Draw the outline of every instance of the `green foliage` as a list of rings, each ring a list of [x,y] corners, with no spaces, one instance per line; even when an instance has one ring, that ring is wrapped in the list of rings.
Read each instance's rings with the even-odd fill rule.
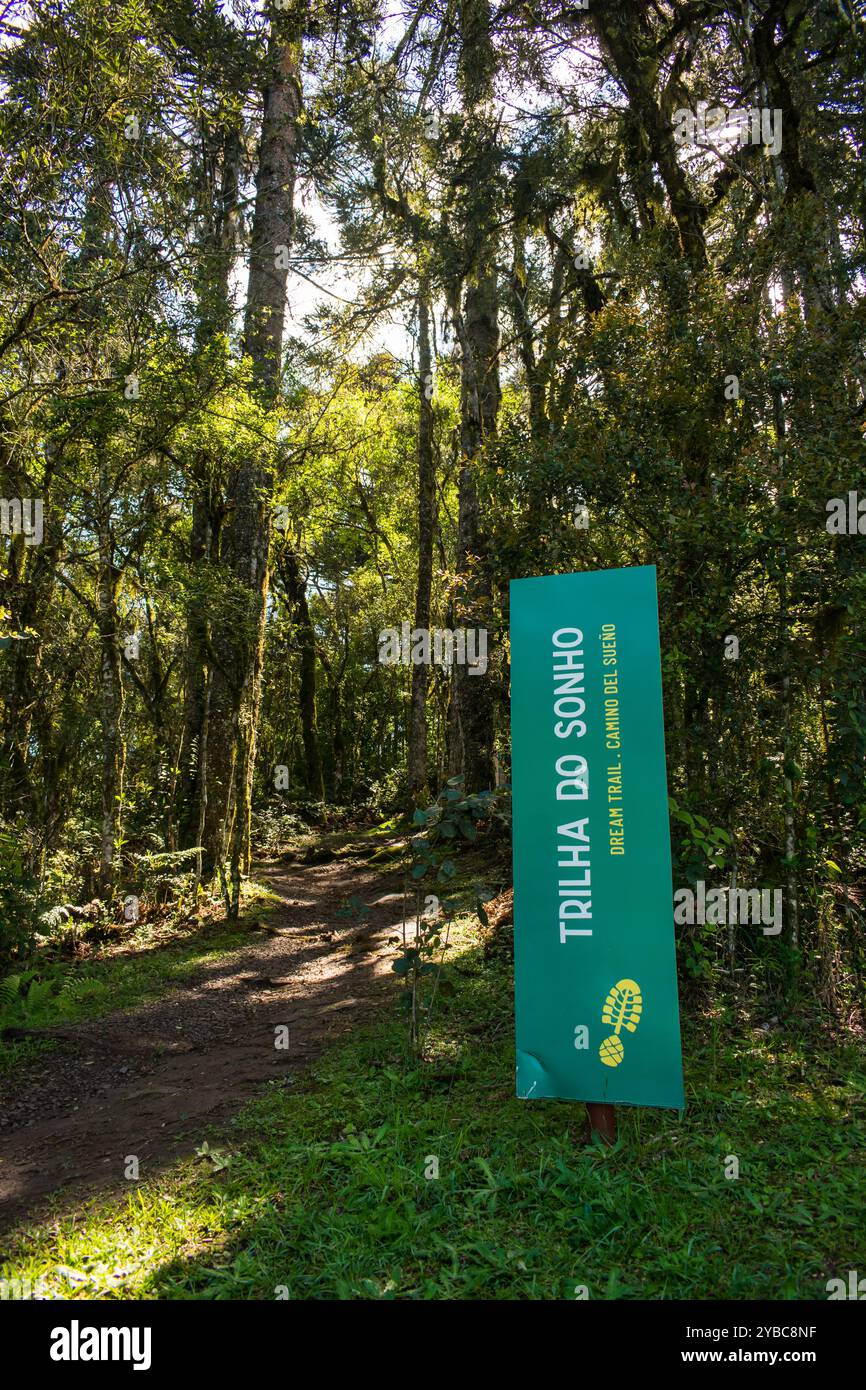
[[[679,843],[678,864],[691,882],[703,873],[724,869],[727,861],[726,857],[733,842],[730,833],[722,827],[713,827],[704,816],[692,813],[680,807],[672,797],[668,799],[673,820],[686,828],[685,834]]]
[[[447,997],[454,988],[448,973],[443,975],[443,966],[453,923],[458,915],[472,914],[486,925],[485,903],[492,895],[479,883],[457,890],[458,869],[454,857],[460,842],[474,844],[481,830],[490,834],[498,824],[511,822],[508,789],[466,795],[462,775],[449,779],[431,806],[414,810],[413,823],[423,828],[409,839],[412,857],[410,876],[414,884],[414,931],[407,937],[405,930],[399,954],[392,968],[403,983],[402,1004],[409,1017],[409,1043],[414,1054],[421,1055],[437,995]],[[438,893],[427,894],[430,887],[448,894],[440,901]]]
[[[165,944],[151,949],[143,956],[126,953],[90,959],[82,968],[60,961],[41,961],[22,971],[13,972],[0,979],[0,1029],[20,1026],[50,1028],[68,1022],[97,1018],[115,1010],[130,1009],[147,1000],[160,997],[194,976],[204,963],[219,959],[227,952],[248,946],[250,917],[203,938],[184,932]],[[258,918],[264,910],[259,903],[253,909]],[[0,1054],[0,1065],[6,1059]]]
[[[341,905],[336,914],[339,918],[348,919],[360,924],[369,916],[369,908],[356,893],[354,894]]]
[[[252,835],[255,844],[264,854],[276,854],[309,831],[309,823],[304,817],[292,809],[284,808],[278,804],[271,803],[258,807],[254,815]]]
[[[41,906],[38,884],[26,873],[20,830],[4,827],[0,821],[0,968],[9,961],[26,957],[33,943],[37,929],[38,914]]]
[[[162,903],[176,901],[180,910],[185,897],[189,896],[201,847],[194,846],[184,850],[148,852],[134,857],[135,886],[143,899],[148,898],[155,902]]]
[[[0,1027],[32,1024],[43,1012],[48,1001],[56,991],[57,977],[51,973],[41,977],[38,970],[33,969],[9,976],[0,981]]]

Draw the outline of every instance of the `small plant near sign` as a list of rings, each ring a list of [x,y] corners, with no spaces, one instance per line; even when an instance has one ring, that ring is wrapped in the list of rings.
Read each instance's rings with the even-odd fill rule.
[[[458,871],[452,852],[459,843],[476,841],[481,826],[503,816],[502,791],[465,794],[462,777],[451,778],[431,806],[415,810],[413,820],[419,831],[408,840],[413,860],[410,875],[414,888],[406,893],[403,903],[412,900],[411,912],[404,912],[401,947],[393,968],[404,984],[402,1003],[409,1017],[409,1044],[414,1055],[422,1056],[424,1040],[438,993],[445,996],[453,992],[453,984],[442,971],[452,924],[458,912],[473,912],[484,925],[488,922],[483,905],[492,895],[478,883],[456,893],[453,884]]]
[[[356,893],[349,898],[345,900],[335,915],[340,918],[352,921],[359,925],[363,924],[369,915],[370,909]]]

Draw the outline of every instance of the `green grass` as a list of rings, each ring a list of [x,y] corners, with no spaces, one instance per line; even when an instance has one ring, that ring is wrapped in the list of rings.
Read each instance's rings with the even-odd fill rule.
[[[572,1299],[583,1285],[591,1298],[824,1298],[827,1278],[866,1266],[862,1211],[864,1165],[863,1058],[850,1046],[790,1028],[766,1033],[722,1011],[692,1021],[685,1034],[688,1109],[684,1113],[620,1109],[618,1144],[611,1150],[583,1141],[584,1107],[562,1102],[519,1102],[514,1098],[511,981],[504,966],[484,962],[467,929],[460,931],[455,958],[457,992],[442,1004],[427,1063],[407,1062],[397,1011],[330,1051],[311,1075],[273,1085],[211,1143],[232,1160],[222,1169],[208,1155],[182,1164],[128,1195],[7,1237],[1,1277],[27,1280],[45,1296],[87,1298]],[[739,1157],[739,1179],[724,1177],[728,1154]],[[425,1178],[433,1156],[438,1160],[439,1179]]]
[[[0,1076],[6,1075],[45,1054],[57,1049],[59,1044],[52,1039],[29,1039],[0,1041]]]

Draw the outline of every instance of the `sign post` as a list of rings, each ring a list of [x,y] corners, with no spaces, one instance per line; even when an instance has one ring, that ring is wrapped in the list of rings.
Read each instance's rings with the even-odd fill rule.
[[[591,1132],[599,1133],[604,1142],[610,1145],[616,1143],[617,1131],[616,1111],[614,1105],[606,1105],[587,1103],[587,1110],[589,1118]]]
[[[511,681],[517,1094],[521,1099],[564,1098],[588,1102],[592,1126],[612,1143],[616,1132],[614,1104],[683,1108],[684,1102],[673,924],[671,869],[655,568],[646,566],[511,581]]]

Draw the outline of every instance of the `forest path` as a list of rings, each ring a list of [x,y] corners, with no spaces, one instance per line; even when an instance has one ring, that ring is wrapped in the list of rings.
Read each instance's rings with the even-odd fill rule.
[[[402,874],[368,867],[362,860],[343,859],[319,865],[265,864],[256,873],[282,900],[267,922],[278,934],[253,932],[250,946],[205,962],[172,993],[133,1008],[62,1028],[62,1047],[0,1078],[0,1228],[20,1220],[62,1190],[66,1209],[100,1189],[131,1190],[134,1184],[124,1177],[127,1157],[135,1154],[143,1181],[179,1157],[191,1153],[209,1126],[226,1120],[267,1081],[298,1074],[334,1039],[357,1025],[383,997],[393,997],[391,938],[402,922]],[[340,906],[355,893],[371,908],[363,926],[337,915]],[[289,1049],[275,1048],[276,1026],[288,1026]]]

